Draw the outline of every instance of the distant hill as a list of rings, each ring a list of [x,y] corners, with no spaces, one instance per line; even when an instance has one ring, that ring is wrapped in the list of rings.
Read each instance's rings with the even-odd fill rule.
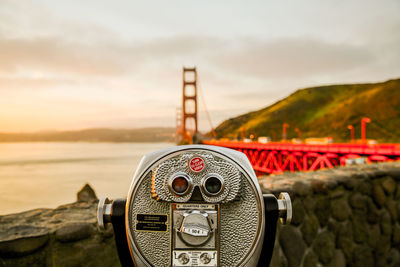
[[[367,138],[376,139],[381,142],[400,142],[400,79],[372,84],[357,84],[322,86],[298,90],[286,98],[260,110],[229,119],[220,124],[216,129],[217,136],[235,138],[240,135],[240,130],[244,127],[246,135],[253,134],[257,136],[270,136],[276,140],[281,138],[282,132],[282,124],[287,123],[291,126],[287,129],[288,138],[298,137],[295,128],[300,128],[303,137],[322,137],[329,136],[333,137],[335,142],[348,141],[350,137],[350,132],[346,125],[354,125],[356,138],[360,138],[360,121],[363,116],[371,118],[371,123],[367,124]]]
[[[34,133],[0,133],[0,142],[34,142],[38,141],[61,142],[77,142],[81,141],[88,142],[175,142],[175,128],[168,128],[154,127],[152,128],[128,129],[115,129],[99,128],[71,131],[38,132]]]

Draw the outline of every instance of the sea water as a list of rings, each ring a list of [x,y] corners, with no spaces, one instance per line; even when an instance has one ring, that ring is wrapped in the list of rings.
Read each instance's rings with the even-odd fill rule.
[[[133,175],[143,155],[165,147],[175,146],[171,143],[86,143],[82,142],[72,143],[38,143],[0,143],[0,215],[18,212],[36,208],[54,208],[60,205],[76,201],[76,194],[85,183],[89,183],[95,191],[98,197],[105,196],[112,198],[126,197]]]

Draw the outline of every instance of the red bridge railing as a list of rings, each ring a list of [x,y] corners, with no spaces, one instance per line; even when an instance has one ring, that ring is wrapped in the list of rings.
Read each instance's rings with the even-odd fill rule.
[[[320,145],[300,144],[278,143],[269,143],[265,144],[254,142],[249,143],[241,142],[204,141],[203,144],[221,146],[237,150],[246,154],[256,172],[261,173],[281,173],[285,171],[312,171],[324,168],[331,168],[335,166],[344,165],[352,161],[360,160],[368,163],[373,162],[389,161],[400,160],[400,144],[376,144],[372,145],[362,144],[332,144]]]

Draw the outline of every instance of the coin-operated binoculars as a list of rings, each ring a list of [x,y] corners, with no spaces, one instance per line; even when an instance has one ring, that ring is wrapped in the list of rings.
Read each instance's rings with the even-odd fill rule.
[[[112,223],[119,256],[122,266],[172,266],[176,267],[195,266],[228,266],[268,266],[270,262],[275,240],[276,225],[279,217],[283,223],[289,223],[292,215],[291,201],[288,193],[282,193],[277,200],[273,194],[262,195],[256,176],[247,158],[243,153],[221,147],[197,145],[175,147],[158,151],[144,156],[134,176],[126,199],[117,199],[111,202],[106,198],[101,199],[98,206],[98,223],[100,228],[105,228],[107,223]]]

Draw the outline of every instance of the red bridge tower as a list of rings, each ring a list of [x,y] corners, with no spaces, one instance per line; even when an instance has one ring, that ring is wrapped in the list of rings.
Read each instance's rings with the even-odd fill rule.
[[[198,121],[197,90],[197,75],[196,68],[187,68],[183,67],[183,86],[182,109],[182,118],[181,131],[182,141],[184,142],[193,143],[193,138],[198,132]],[[194,123],[194,129],[189,129],[188,125],[187,120],[192,120]]]

